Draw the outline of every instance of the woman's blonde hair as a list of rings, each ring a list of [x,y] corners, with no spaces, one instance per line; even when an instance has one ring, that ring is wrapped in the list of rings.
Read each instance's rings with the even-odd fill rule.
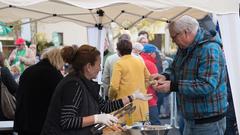
[[[59,70],[61,70],[64,64],[64,61],[61,54],[61,48],[59,47],[49,47],[51,48],[47,48],[46,51],[45,49],[41,57],[41,59],[48,59],[51,64],[56,68]]]

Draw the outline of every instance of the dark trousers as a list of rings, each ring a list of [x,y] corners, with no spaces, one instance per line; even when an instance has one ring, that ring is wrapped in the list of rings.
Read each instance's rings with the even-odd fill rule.
[[[229,102],[228,110],[226,116],[226,130],[224,135],[235,135],[239,134],[236,132],[238,132],[236,119],[235,112],[235,111],[232,100]]]
[[[149,119],[151,123],[151,125],[160,125],[160,123],[161,125],[159,116],[158,107],[156,106],[150,106],[149,109]]]

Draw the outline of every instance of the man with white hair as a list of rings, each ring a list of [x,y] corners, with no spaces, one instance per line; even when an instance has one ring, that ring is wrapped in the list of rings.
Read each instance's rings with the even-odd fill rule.
[[[215,32],[209,32],[199,27],[197,20],[189,16],[183,16],[175,21],[172,21],[169,25],[169,31],[172,39],[179,48],[172,64],[162,75],[155,75],[154,78],[158,80],[158,85],[154,87],[157,91],[166,93],[171,92],[176,92],[178,107],[184,118],[185,127],[184,128],[184,135],[223,135],[226,128],[226,119],[225,115],[228,107],[227,99],[226,74],[226,64],[219,35]]]

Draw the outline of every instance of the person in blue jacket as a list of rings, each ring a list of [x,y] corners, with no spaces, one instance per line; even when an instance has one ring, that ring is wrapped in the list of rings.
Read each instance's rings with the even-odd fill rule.
[[[217,32],[209,32],[199,27],[199,24],[196,19],[185,15],[174,21],[169,24],[169,31],[172,39],[179,48],[172,64],[162,75],[155,75],[154,78],[158,80],[158,84],[154,89],[160,92],[166,93],[174,91],[177,95],[177,102],[179,110],[183,116],[185,124],[183,134],[186,135],[224,135],[226,127],[226,118],[225,116],[228,108],[226,78],[227,78],[225,58],[222,50],[222,46],[220,38]]]

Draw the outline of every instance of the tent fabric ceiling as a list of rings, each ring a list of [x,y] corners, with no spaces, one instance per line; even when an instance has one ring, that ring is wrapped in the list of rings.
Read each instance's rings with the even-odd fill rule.
[[[187,7],[191,7],[195,8],[208,12],[219,14],[235,13],[239,10],[238,9],[235,4],[239,3],[235,0],[211,0],[211,2],[208,0],[106,0],[102,1],[96,0],[88,0],[87,2],[83,0],[61,0],[66,2],[80,7],[87,8],[97,8],[107,6],[112,4],[121,3],[129,3],[143,7],[155,10],[172,7],[182,6]]]
[[[210,0],[106,0],[102,1],[96,0],[49,0],[0,0],[0,2],[5,3],[9,5],[22,6],[27,6],[32,5],[43,2],[50,1],[58,1],[66,3],[80,7],[88,9],[99,8],[107,6],[118,3],[128,3],[145,7],[152,9],[158,9],[172,7],[180,6],[191,7],[199,9],[205,11],[218,14],[234,13],[238,12],[238,7],[235,6],[240,2],[240,0],[211,0],[211,2],[208,1]]]
[[[161,0],[106,0],[102,1],[94,0],[36,0],[0,0],[0,21],[7,23],[11,22],[25,18],[30,18],[34,21],[39,21],[44,22],[53,23],[61,21],[69,21],[69,20],[84,26],[94,26],[98,24],[106,25],[112,22],[115,22],[119,25],[125,28],[129,28],[131,26],[122,26],[123,22],[128,22],[133,25],[137,22],[144,18],[156,20],[165,21],[172,20],[180,14],[178,13],[187,14],[193,16],[197,18],[201,18],[206,15],[206,11],[210,10],[207,7],[199,6],[201,8],[188,8],[191,7],[197,7],[196,5],[201,3],[207,0],[182,0],[182,2],[179,0],[167,0],[169,1]],[[212,6],[211,11],[214,10],[218,13],[230,13],[235,12],[234,8],[230,8],[233,2],[224,0],[217,0],[217,3],[221,6],[225,1],[225,8],[221,9],[217,9]],[[103,17],[99,17],[98,11],[101,9],[104,13]],[[205,11],[202,11],[198,9],[202,9]],[[184,1],[186,2],[184,5]]]

